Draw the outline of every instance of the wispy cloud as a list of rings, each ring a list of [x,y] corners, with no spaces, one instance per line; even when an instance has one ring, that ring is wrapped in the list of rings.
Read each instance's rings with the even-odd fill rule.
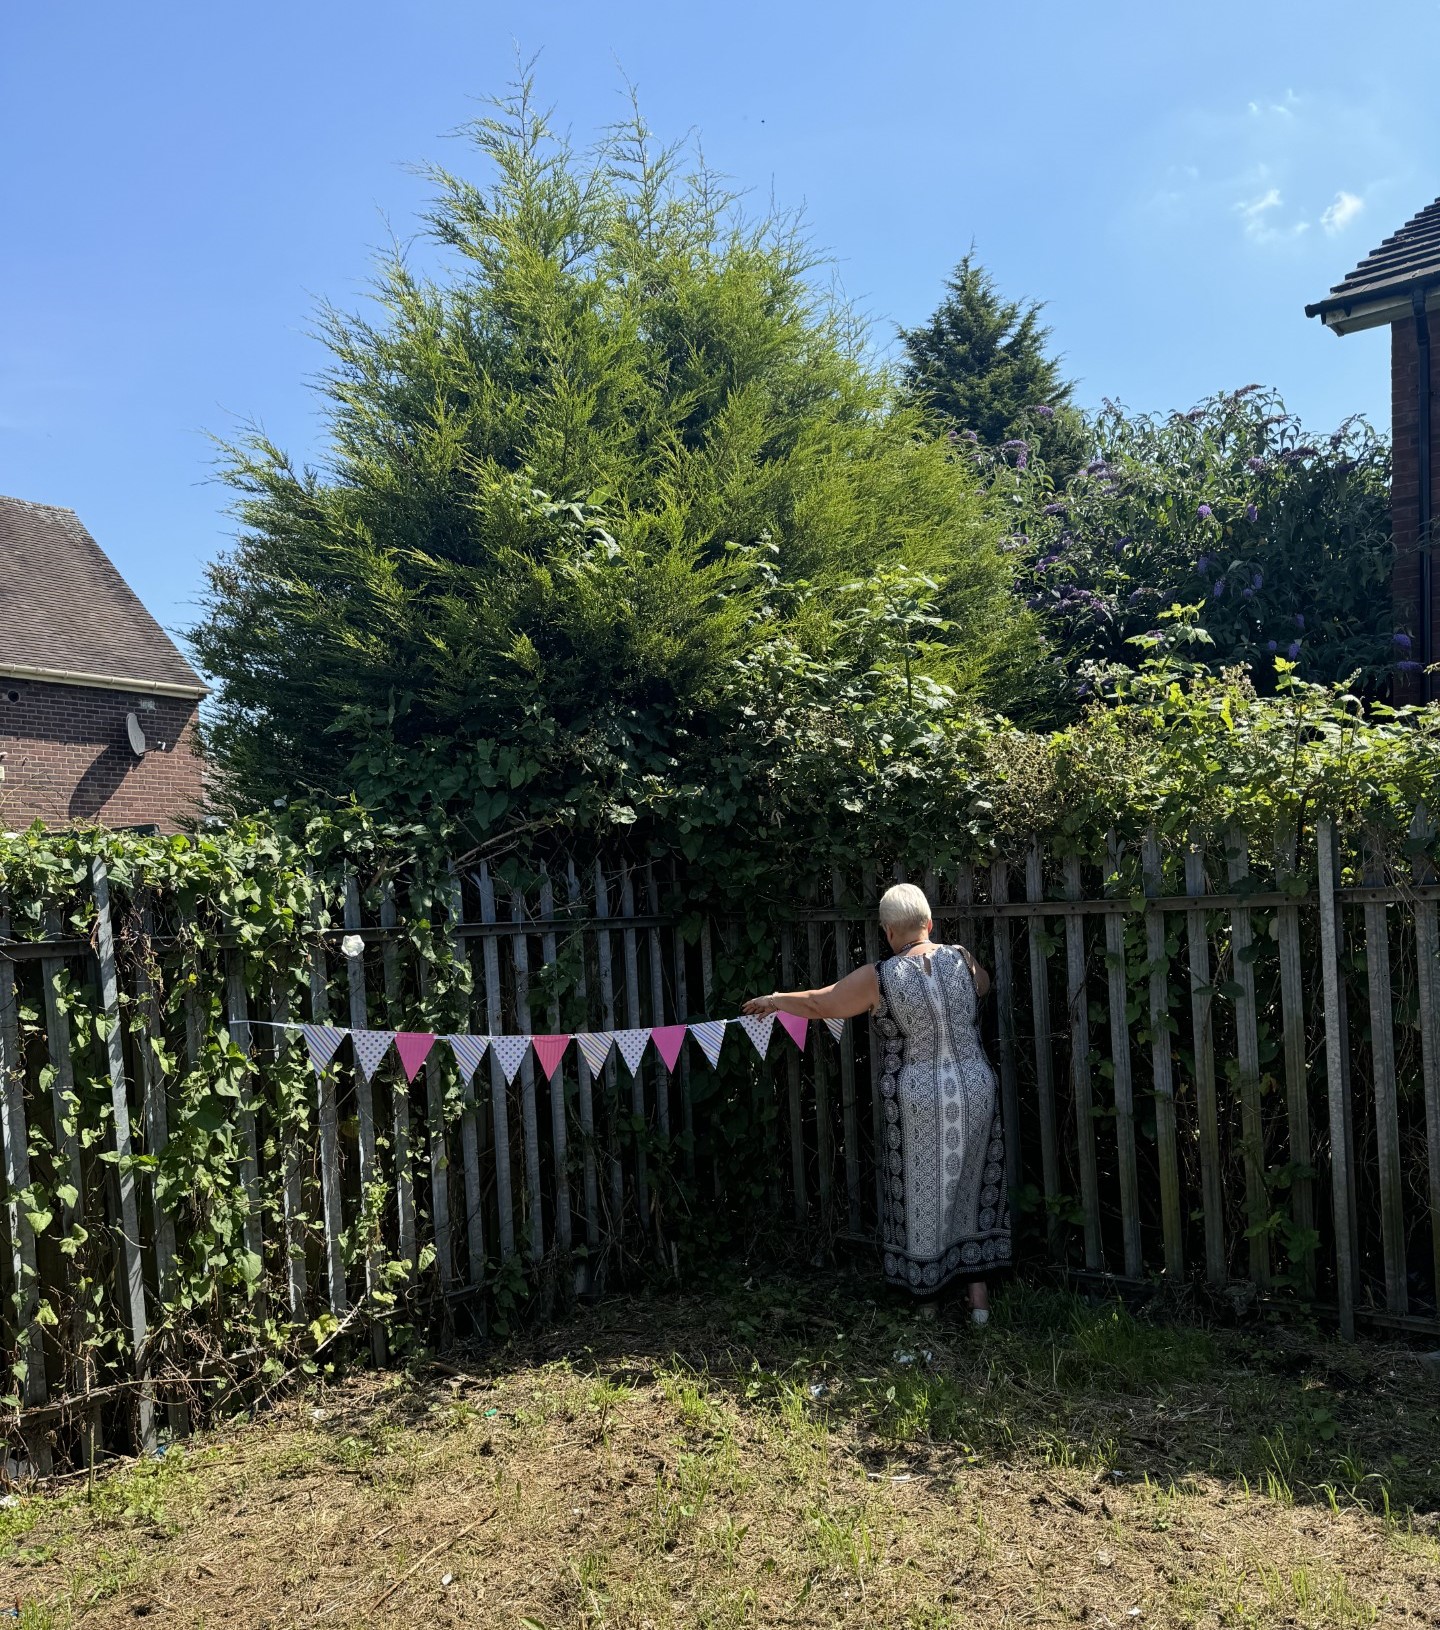
[[[1256,197],[1237,201],[1233,208],[1241,219],[1245,235],[1254,241],[1265,242],[1296,236],[1308,230],[1309,223],[1303,220],[1285,222],[1281,219],[1283,201],[1280,189],[1272,186]]]
[[[1327,234],[1335,235],[1341,232],[1348,226],[1365,210],[1364,198],[1342,189],[1321,215],[1321,224]]]

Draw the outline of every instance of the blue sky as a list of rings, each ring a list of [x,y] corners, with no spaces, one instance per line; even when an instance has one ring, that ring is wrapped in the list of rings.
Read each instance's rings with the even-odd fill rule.
[[[1440,187],[1440,112],[1427,72],[1440,47],[1440,5],[1376,0],[1363,20],[1352,1],[1208,0],[1206,6],[902,3],[477,0],[261,0],[129,5],[72,0],[7,9],[0,31],[0,492],[75,507],[152,609],[173,630],[190,622],[203,570],[231,535],[209,439],[253,418],[301,460],[323,458],[323,430],[307,385],[325,359],[310,330],[316,300],[359,305],[374,247],[413,234],[427,188],[407,166],[432,159],[463,169],[468,153],[452,133],[515,74],[516,53],[537,54],[541,95],[582,143],[620,115],[628,78],[659,135],[701,134],[708,161],[764,202],[802,207],[842,286],[872,319],[878,348],[934,307],[945,275],[971,242],[1008,292],[1042,298],[1084,405],[1112,396],[1137,409],[1166,410],[1254,380],[1274,385],[1317,431],[1357,410],[1388,423],[1388,361],[1384,335],[1328,336],[1302,310]]]

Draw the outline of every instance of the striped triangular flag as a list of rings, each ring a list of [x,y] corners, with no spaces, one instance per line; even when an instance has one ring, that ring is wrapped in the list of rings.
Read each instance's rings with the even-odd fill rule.
[[[482,1062],[489,1043],[489,1037],[466,1034],[458,1034],[444,1038],[449,1042],[463,1082],[468,1087]]]
[[[838,1042],[841,1038],[844,1027],[844,1020],[839,1018],[827,1018],[822,1021],[833,1039]]]
[[[637,1075],[643,1055],[650,1039],[651,1031],[643,1028],[619,1030],[613,1033],[615,1043],[631,1075]]]
[[[301,1028],[312,1065],[318,1078],[330,1064],[347,1031],[326,1025],[304,1024]]]
[[[762,1058],[765,1057],[775,1022],[775,1015],[771,1013],[762,1016],[748,1015],[740,1017],[738,1021],[744,1029]]]
[[[353,1030],[351,1034],[356,1066],[367,1082],[373,1078],[394,1040],[394,1032],[387,1030]]]
[[[575,1038],[577,1046],[588,1066],[592,1075],[598,1077],[602,1071],[613,1046],[613,1035],[609,1032],[577,1034]]]
[[[490,1049],[492,1056],[499,1064],[508,1086],[513,1083],[529,1050],[531,1039],[529,1035],[519,1036],[491,1036]]]
[[[689,1030],[711,1067],[716,1068],[726,1031],[726,1020],[693,1022],[689,1026]]]

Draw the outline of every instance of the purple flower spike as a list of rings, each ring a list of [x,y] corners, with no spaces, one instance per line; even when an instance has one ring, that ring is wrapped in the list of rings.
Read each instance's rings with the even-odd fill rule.
[[[1207,575],[1211,566],[1211,560],[1208,554],[1202,554],[1197,561],[1197,570],[1203,575]]]
[[[1304,614],[1296,613],[1294,619],[1296,627],[1304,632],[1306,626]]]
[[[1213,512],[1211,506],[1207,503],[1202,503],[1198,506],[1197,513],[1198,517],[1202,519],[1207,519],[1211,518]]]
[[[1246,600],[1254,598],[1254,587],[1247,586],[1242,589],[1242,595]]]
[[[972,444],[978,444],[978,434],[973,430],[965,430],[962,434],[962,439]]]
[[[1266,462],[1263,457],[1255,456],[1250,456],[1246,462],[1248,467],[1252,472],[1257,473],[1262,472],[1266,466]]]
[[[1287,656],[1292,660],[1298,659],[1301,651],[1301,642],[1297,640],[1292,642],[1287,649]]]
[[[1245,513],[1247,520],[1253,523],[1257,521],[1259,513],[1256,505],[1253,502],[1246,505]]]
[[[1217,579],[1212,588],[1212,596],[1216,598],[1223,597],[1226,587],[1226,580],[1222,577]]]
[[[1057,515],[1067,513],[1067,505],[1063,503],[1057,502],[1045,506],[1042,512],[1047,515]]]
[[[1396,667],[1398,671],[1408,673],[1421,672],[1421,665],[1418,661],[1407,659],[1396,663]]]
[[[1025,470],[1028,466],[1028,451],[1023,448],[1016,455],[1015,468],[1018,470]]]
[[[1263,584],[1264,576],[1262,571],[1256,571],[1252,579],[1252,587],[1258,590]]]
[[[1053,418],[1055,411],[1053,407],[1045,404],[1036,404],[1029,410],[1042,419]]]
[[[1408,652],[1412,647],[1412,642],[1409,635],[1401,631],[1396,631],[1392,637],[1392,642],[1398,649]]]
[[[1271,653],[1275,653],[1278,649],[1278,642],[1273,639],[1267,642],[1266,649]]]

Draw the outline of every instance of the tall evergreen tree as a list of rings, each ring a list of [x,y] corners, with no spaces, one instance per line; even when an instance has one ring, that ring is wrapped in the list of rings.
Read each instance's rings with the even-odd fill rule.
[[[996,447],[1008,440],[1024,439],[1051,465],[1067,473],[1087,458],[1088,440],[1083,418],[1071,404],[1073,385],[1061,373],[1061,359],[1046,350],[1051,331],[1040,321],[1041,303],[1006,300],[971,251],[961,260],[946,285],[946,296],[925,326],[899,331],[906,353],[903,375],[906,390],[956,432],[973,434],[985,446]]]
[[[431,280],[399,258],[382,266],[371,320],[326,313],[328,456],[320,469],[301,469],[259,435],[230,450],[224,474],[238,494],[239,541],[214,569],[194,647],[217,682],[210,751],[239,803],[269,802],[305,788],[463,816],[477,835],[508,819],[623,820],[646,792],[723,753],[725,730],[753,735],[778,630],[791,633],[797,674],[858,635],[853,587],[871,588],[885,618],[921,577],[938,625],[915,620],[915,661],[962,696],[992,703],[1033,638],[979,473],[868,361],[862,328],[814,290],[808,246],[787,221],[746,222],[712,175],[652,141],[638,117],[588,156],[575,152],[532,104],[528,84],[471,132],[486,174],[479,182],[436,170],[431,228],[451,262]],[[874,664],[858,650],[858,685]]]

